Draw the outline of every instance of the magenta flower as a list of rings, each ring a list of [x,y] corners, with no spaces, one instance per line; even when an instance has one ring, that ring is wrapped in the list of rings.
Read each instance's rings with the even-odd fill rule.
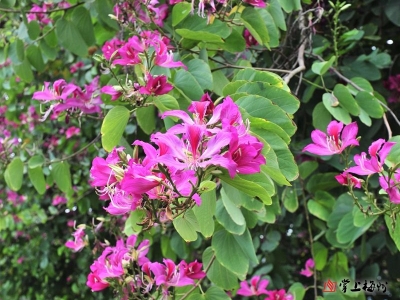
[[[99,275],[99,270],[105,267],[98,261],[96,261],[90,266],[91,272],[88,276],[88,278],[86,284],[91,288],[92,292],[100,291],[108,287],[110,285],[109,284],[106,280],[102,279]]]
[[[67,203],[67,199],[66,198],[59,195],[57,195],[53,198],[52,203],[52,205],[55,206],[62,204],[63,204]]]
[[[263,300],[294,300],[294,298],[291,294],[287,293],[286,292],[284,289],[280,289],[282,290],[277,290],[269,291],[267,292],[268,296]]]
[[[201,279],[205,277],[207,275],[206,274],[202,269],[203,266],[202,263],[198,263],[197,260],[188,264],[184,261],[181,261],[180,265],[180,269],[184,271],[185,276],[192,279]]]
[[[187,67],[180,61],[176,62],[173,60],[173,56],[172,52],[168,52],[167,47],[162,41],[158,41],[158,43],[155,48],[156,48],[156,54],[154,64],[158,66],[169,68],[174,68],[181,67],[185,69],[187,69]]]
[[[354,157],[354,162],[358,165],[350,168],[345,172],[353,173],[359,175],[369,175],[382,172],[384,163],[387,156],[390,152],[391,148],[397,143],[393,142],[387,142],[383,139],[379,139],[371,144],[368,150],[371,158],[367,159],[366,153],[362,151],[361,155],[357,153]]]
[[[357,188],[361,188],[361,186],[362,180],[353,176],[346,171],[336,176],[335,177],[335,178],[341,185],[348,186],[348,185],[353,186]]]
[[[385,190],[389,197],[389,199],[392,203],[396,204],[400,204],[400,173],[398,169],[394,175],[394,179],[389,180],[387,176],[383,176],[379,177],[379,182],[383,190],[384,189]]]
[[[75,135],[79,135],[80,131],[80,128],[74,127],[76,126],[72,126],[68,128],[65,133],[67,139],[68,139]]]
[[[42,100],[46,102],[54,100],[66,100],[68,96],[70,96],[78,87],[73,84],[68,84],[62,79],[58,79],[60,80],[56,80],[53,84],[53,88],[50,88],[50,82],[45,82],[44,85],[44,89],[43,91],[39,91],[34,93],[32,99],[38,100]]]
[[[256,39],[254,37],[250,32],[249,30],[245,29],[243,32],[243,36],[246,42],[246,47],[249,47],[258,45],[258,43]]]
[[[268,292],[266,288],[269,283],[269,281],[265,279],[260,280],[260,276],[253,276],[250,281],[250,287],[247,281],[242,281],[240,284],[240,288],[237,292],[238,295],[245,296],[258,296],[264,294],[268,294]]]
[[[243,2],[247,3],[255,7],[263,8],[266,7],[266,3],[262,0],[243,0]]]
[[[185,275],[185,269],[180,269],[179,265],[177,266],[172,260],[168,259],[163,259],[164,264],[156,262],[150,264],[149,268],[153,273],[155,278],[155,282],[157,286],[163,285],[166,288],[173,286],[176,287],[181,286],[192,285],[194,284],[194,280],[190,278]]]
[[[83,239],[83,238],[85,235],[84,228],[79,228],[72,234],[74,237],[74,241],[70,240],[65,243],[65,246],[73,250],[73,252],[77,252],[81,250],[85,247],[86,243]]]
[[[106,41],[102,48],[102,50],[104,57],[108,60],[110,60],[112,58],[116,58],[116,55],[120,55],[118,53],[119,48],[124,44],[124,41],[115,38],[109,41]]]
[[[350,146],[358,146],[359,144],[356,138],[358,131],[358,127],[356,121],[350,124],[343,127],[343,123],[335,121],[329,123],[327,130],[327,134],[326,134],[319,130],[314,130],[311,134],[311,138],[313,141],[313,143],[308,145],[302,150],[303,152],[307,151],[310,153],[318,155],[329,155],[338,154],[342,153],[344,149]]]
[[[305,269],[302,269],[300,273],[302,275],[307,277],[311,277],[313,275],[315,264],[314,260],[311,258],[307,260],[305,264]]]
[[[105,94],[111,95],[111,100],[114,101],[118,99],[119,97],[123,95],[123,92],[119,90],[115,90],[117,89],[113,86],[103,86],[100,91],[101,92]]]
[[[148,73],[145,78],[146,80],[146,85],[140,88],[139,91],[141,94],[154,95],[162,95],[167,93],[173,89],[173,86],[167,82],[167,77],[163,75],[153,77],[152,75]]]

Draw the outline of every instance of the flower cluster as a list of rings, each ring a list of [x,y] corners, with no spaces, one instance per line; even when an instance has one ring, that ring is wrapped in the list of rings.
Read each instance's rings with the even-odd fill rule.
[[[103,56],[110,64],[111,69],[114,65],[131,66],[141,64],[144,71],[144,86],[137,83],[131,84],[126,84],[126,86],[106,86],[102,88],[101,92],[111,95],[113,101],[123,95],[126,99],[136,94],[137,98],[141,95],[160,95],[168,93],[174,87],[168,83],[166,75],[153,76],[149,73],[153,66],[169,68],[186,67],[181,61],[174,61],[173,55],[170,50],[170,40],[166,37],[161,36],[160,32],[154,31],[143,31],[139,35],[130,37],[127,42],[117,39],[113,39],[106,42],[102,48]],[[151,51],[154,55],[148,55]]]
[[[87,244],[87,238],[85,235],[84,228],[85,230],[85,225],[79,225],[75,232],[71,235],[74,237],[74,240],[68,240],[65,244],[65,246],[73,250],[73,252],[77,252],[83,249]]]
[[[253,276],[250,281],[250,286],[247,281],[243,281],[240,283],[240,287],[236,294],[248,297],[254,296],[267,295],[266,300],[292,300],[294,299],[292,295],[288,293],[283,289],[279,290],[271,290],[269,291],[265,288],[269,285],[269,281],[265,279],[261,279],[260,276]]]
[[[34,21],[34,20],[43,25],[47,25],[53,21],[48,17],[49,11],[49,9],[53,9],[54,5],[53,3],[43,3],[42,6],[36,5],[38,4],[33,4],[31,9],[27,15],[27,18],[28,22]],[[63,0],[57,3],[57,9],[63,8],[65,9],[70,7],[71,6],[68,2]]]
[[[260,171],[260,165],[265,164],[265,157],[260,153],[264,145],[248,133],[248,127],[243,121],[238,106],[227,96],[223,103],[215,107],[212,101],[205,95],[201,101],[193,101],[188,110],[193,114],[193,119],[184,111],[177,110],[165,112],[162,117],[179,117],[183,122],[172,127],[164,133],[156,133],[151,136],[151,140],[157,147],[141,141],[135,141],[133,145],[142,147],[145,155],[144,159],[132,158],[125,155],[121,148],[114,149],[106,159],[98,157],[94,159],[90,173],[92,178],[91,184],[98,189],[103,200],[111,200],[109,206],[105,208],[110,214],[117,215],[127,213],[138,208],[145,209],[150,217],[157,216],[158,223],[173,218],[173,211],[201,204],[199,187],[202,181],[207,180],[217,168],[226,169],[232,178],[238,173],[243,174],[252,174]],[[155,213],[154,207],[159,208]]]
[[[378,139],[371,144],[368,150],[369,158],[367,157],[367,153],[363,152],[359,154],[354,155],[354,161],[356,165],[346,169],[343,173],[336,176],[337,181],[341,184],[357,188],[361,188],[362,184],[362,180],[352,175],[353,174],[363,176],[367,175],[380,174],[379,181],[381,186],[387,193],[391,202],[398,204],[400,203],[400,175],[399,170],[389,170],[389,175],[387,175],[384,166],[386,158],[389,154],[392,148],[397,143],[393,142],[387,142],[383,139]],[[359,146],[358,141],[356,138],[358,131],[358,127],[355,122],[343,127],[342,122],[332,121],[328,126],[327,131],[328,135],[319,130],[313,130],[311,137],[314,143],[308,145],[302,150],[318,155],[326,155],[341,154],[348,146]]]
[[[57,115],[63,111],[67,111],[70,113],[77,111],[87,114],[100,113],[101,111],[100,106],[102,103],[99,92],[99,78],[95,77],[90,84],[85,85],[84,89],[82,89],[78,86],[72,83],[68,83],[63,79],[59,79],[52,84],[49,82],[45,82],[43,91],[34,92],[32,99],[43,101],[43,103],[52,103],[50,107],[45,114],[42,120],[46,119],[51,112],[53,112]]]
[[[177,287],[196,284],[194,280],[202,279],[206,275],[202,270],[202,264],[195,261],[188,264],[182,260],[177,266],[171,259],[164,259],[163,263],[155,262],[151,262],[146,256],[149,250],[150,240],[144,240],[137,245],[137,235],[132,235],[127,238],[126,244],[122,238],[118,240],[115,247],[107,246],[97,260],[90,266],[91,272],[88,276],[87,285],[94,291],[100,291],[115,283],[123,287],[123,298],[127,299],[130,295],[138,293],[144,295],[149,295],[155,287],[162,290],[163,295],[167,296],[169,287]]]
[[[163,23],[164,19],[168,16],[168,4],[159,4],[159,0],[144,1],[146,0],[135,0],[133,1],[124,1],[115,5],[113,10],[116,18],[122,23],[135,23],[140,22],[148,24],[154,23],[158,26],[163,27]]]

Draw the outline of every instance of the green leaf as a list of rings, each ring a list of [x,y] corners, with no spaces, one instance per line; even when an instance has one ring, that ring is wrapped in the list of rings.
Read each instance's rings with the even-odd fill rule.
[[[391,22],[397,26],[400,27],[400,17],[398,13],[398,12],[400,9],[400,3],[396,0],[389,0],[384,7],[384,10],[386,15]]]
[[[205,294],[205,299],[208,300],[229,300],[230,298],[224,290],[216,286],[212,286],[210,287],[209,287]]]
[[[259,262],[255,252],[256,252],[253,243],[252,238],[248,229],[246,229],[244,233],[240,235],[233,234],[232,236],[233,236],[243,252],[248,259],[255,265],[259,264]]]
[[[25,57],[24,52],[24,45],[23,41],[17,38],[14,43],[15,43],[16,54],[19,61],[22,62],[23,62]]]
[[[276,124],[282,128],[290,137],[296,132],[296,127],[289,116],[279,107],[275,105],[267,98],[255,95],[248,95],[250,96],[245,96],[236,101],[237,105],[242,108],[249,114],[254,117],[262,118]]]
[[[34,187],[39,194],[42,195],[46,192],[46,183],[43,172],[42,168],[39,166],[38,166],[34,168],[28,168],[28,175]]]
[[[149,106],[147,107],[141,107],[137,109],[136,114],[136,119],[140,127],[143,131],[144,132],[149,135],[153,132],[156,126],[156,119],[154,106]]]
[[[317,217],[322,220],[327,221],[331,213],[329,209],[325,207],[321,204],[311,199],[307,203],[307,207],[310,213],[311,214]]]
[[[36,155],[31,157],[28,161],[28,167],[31,168],[35,168],[40,167],[42,166],[44,162],[44,158],[43,155],[39,154]]]
[[[157,96],[153,98],[153,101],[155,105],[160,111],[161,112],[165,112],[171,110],[175,110],[179,109],[179,105],[177,101],[173,96],[166,94],[165,95]]]
[[[329,217],[327,225],[331,228],[337,228],[340,221],[342,220],[343,216],[351,212],[354,206],[352,197],[350,195],[346,194],[342,194],[337,200],[334,205],[333,210],[330,216]]]
[[[39,72],[43,72],[45,68],[45,66],[40,48],[37,46],[33,45],[29,45],[26,50],[26,56],[31,65]]]
[[[43,30],[44,41],[49,47],[54,48],[58,45],[58,41],[56,33],[54,29],[56,28],[48,26],[44,27]]]
[[[242,234],[245,232],[246,228],[246,224],[239,225],[235,222],[233,220],[231,216],[230,216],[222,202],[223,201],[217,201],[216,206],[216,210],[215,215],[218,222],[220,224],[229,232],[233,234]]]
[[[12,64],[12,67],[17,76],[21,78],[24,82],[29,83],[31,83],[32,82],[34,78],[31,68],[31,66],[27,58],[25,58],[25,59],[22,63],[18,64]]]
[[[395,135],[397,136],[393,136],[389,141],[397,143],[392,147],[392,148],[387,157],[385,161],[386,164],[391,167],[396,164],[400,163],[400,135]]]
[[[223,89],[229,82],[229,81],[225,75],[221,70],[217,70],[212,73],[213,81],[214,85],[213,90],[213,92],[220,96],[223,96]]]
[[[137,210],[131,212],[128,218],[125,222],[124,233],[128,236],[132,235],[133,234],[138,234],[142,232],[143,226],[138,225],[138,223],[141,223],[146,216],[146,214],[143,210],[139,209],[135,209]]]
[[[344,123],[345,125],[350,124],[352,120],[348,112],[342,108],[337,106],[339,103],[336,98],[331,94],[326,92],[323,96],[323,103],[325,107],[330,113],[333,117],[339,121]]]
[[[210,68],[208,64],[204,61],[200,59],[191,59],[187,64],[188,70],[191,74],[196,80],[199,84],[202,89],[205,90],[205,89],[212,90],[213,88],[213,80]]]
[[[298,99],[290,93],[286,91],[281,88],[262,82],[251,82],[244,84],[239,87],[236,92],[245,92],[249,94],[253,94],[257,95],[262,96],[270,100],[279,107],[287,113],[291,114],[295,113],[298,109],[300,105],[300,103]]]
[[[193,100],[199,100],[203,94],[203,89],[192,74],[185,70],[181,69],[176,72],[176,73],[173,79],[173,84],[179,89],[189,98]]]
[[[216,43],[223,43],[223,41],[220,36],[216,34],[204,31],[194,31],[187,29],[176,29],[176,33],[183,37],[184,38],[198,41]]]
[[[283,203],[285,207],[289,212],[293,213],[297,210],[299,205],[298,201],[298,197],[296,188],[292,187],[286,187],[284,191],[282,196],[283,200]]]
[[[58,52],[57,48],[52,48],[43,40],[42,39],[39,43],[42,54],[49,60],[55,60],[57,56]]]
[[[312,111],[313,126],[317,129],[321,129],[319,130],[325,131],[328,125],[331,121],[332,120],[331,115],[322,102],[320,102],[315,106],[313,112]]]
[[[28,30],[28,34],[30,39],[33,40],[37,39],[39,37],[40,33],[40,27],[39,23],[35,20],[33,20],[29,22],[27,26]]]
[[[243,251],[240,244],[236,240],[234,235],[224,229],[216,232],[213,236],[211,244],[216,256],[219,262],[226,268],[238,276],[239,278],[244,279],[247,273],[249,265],[249,259]]]
[[[23,163],[19,157],[15,157],[7,166],[7,167],[4,173],[4,178],[8,187],[13,191],[17,191],[21,188],[23,179],[24,164]]]
[[[178,217],[173,220],[173,224],[175,228],[181,237],[187,242],[193,241],[197,240],[197,232],[195,231],[200,231],[199,225],[195,215],[193,211],[191,210],[185,212],[185,213]]]
[[[176,255],[174,251],[172,249],[170,241],[171,241],[169,236],[165,235],[162,235],[161,238],[161,249],[162,255],[164,258],[168,258],[174,260],[175,262],[176,258]]]
[[[341,106],[354,116],[358,116],[360,113],[360,109],[357,103],[351,94],[347,87],[341,84],[337,84],[334,89],[334,92],[333,92],[335,96],[338,100]]]
[[[279,0],[270,0],[267,7],[267,10],[271,15],[274,20],[274,22],[278,28],[279,27],[281,30],[286,31],[287,29],[286,24],[285,17],[282,10]]]
[[[393,223],[392,219],[387,215],[385,215],[385,220],[386,224],[389,234],[394,242],[398,250],[400,250],[400,223],[398,222],[396,222],[398,219],[397,220]]]
[[[368,126],[371,126],[372,125],[372,121],[370,117],[365,110],[364,110],[360,108],[360,111],[359,118],[361,122]]]
[[[350,212],[343,217],[342,218],[338,225],[337,233],[337,239],[339,243],[352,243],[359,237],[369,228],[372,223],[368,224],[367,225],[362,227],[358,227],[354,226],[354,219],[353,214],[354,213]],[[374,221],[372,218],[372,222]]]
[[[174,27],[180,23],[182,21],[190,14],[192,6],[190,3],[186,2],[181,2],[174,5],[172,11],[172,26],[174,26]]]
[[[372,93],[374,90],[370,82],[367,80],[363,78],[359,77],[355,77],[350,79],[354,84],[366,91]],[[357,89],[350,84],[346,86],[351,92],[354,96],[355,95],[360,91]]]
[[[315,242],[313,245],[314,258],[316,270],[320,271],[323,270],[327,262],[328,250],[323,244],[319,242]]]
[[[305,179],[313,173],[318,167],[318,163],[315,161],[303,161],[299,166],[299,170],[300,178]]]
[[[73,9],[72,16],[71,20],[76,27],[80,34],[80,35],[88,47],[89,46],[94,45],[96,41],[95,38],[94,32],[93,25],[89,11],[83,6],[82,5]]]
[[[246,43],[244,38],[242,34],[238,31],[234,29],[233,29],[231,34],[225,39],[225,43],[223,44],[218,44],[218,46],[229,52],[234,53],[240,52],[244,51],[246,47]]]
[[[266,205],[270,205],[272,202],[271,197],[269,193],[265,188],[258,184],[248,180],[244,179],[243,175],[236,175],[234,179],[230,178],[230,177],[225,171],[225,173],[218,175],[218,177],[228,184],[249,195],[253,197],[256,197],[262,200]]]
[[[82,37],[79,31],[76,27],[74,23],[63,18],[60,18],[56,23],[56,31],[57,37],[61,45],[68,50],[73,53],[79,56],[84,57],[88,56],[88,47],[85,41]]]
[[[102,143],[103,147],[106,151],[111,152],[115,146],[117,146],[128,122],[130,116],[130,112],[126,107],[122,106],[116,106],[110,110],[107,114],[103,121],[101,129],[102,139]]]
[[[285,12],[290,13],[293,11],[300,10],[301,8],[301,1],[299,0],[279,0],[280,3],[282,7],[285,11]]]
[[[240,18],[244,25],[260,45],[264,45],[269,47],[269,43],[270,39],[266,25],[258,11],[252,7],[246,7],[241,14]]]
[[[317,191],[319,190],[323,190],[325,191],[333,188],[339,186],[339,184],[336,180],[335,177],[338,173],[330,172],[326,172],[328,173],[320,174],[316,174],[311,177],[307,183],[306,188],[306,190],[312,193]]]
[[[202,204],[198,206],[193,207],[193,211],[195,215],[199,225],[200,233],[202,233],[204,237],[208,238],[211,237],[214,231],[214,220],[213,218],[215,213],[216,207],[216,190],[212,190],[201,194]]]
[[[265,9],[258,10],[258,11],[261,16],[263,20],[264,24],[266,24],[267,30],[269,37],[269,43],[268,43],[270,47],[274,48],[279,46],[280,38],[280,34],[279,30],[276,25],[275,26],[274,20],[270,13]]]
[[[214,259],[207,273],[207,278],[213,283],[217,286],[223,289],[227,290],[231,290],[238,287],[238,279],[236,275],[223,266],[221,264],[218,259]],[[209,247],[203,252],[202,261],[203,259],[203,264],[206,268],[209,264],[214,254],[213,248]]]
[[[295,300],[301,300],[304,298],[306,290],[302,284],[297,282],[297,283],[292,284],[289,289],[288,292],[293,295]]]
[[[62,192],[67,193],[71,190],[72,186],[71,184],[71,180],[70,167],[68,163],[69,162],[64,162],[60,162],[52,164],[51,167],[52,167],[51,172],[53,178],[58,187]]]
[[[370,117],[375,118],[382,118],[384,111],[377,98],[365,91],[359,91],[356,96],[356,100],[358,104]]]
[[[336,59],[336,58],[337,57],[333,56],[327,61],[321,62],[317,61],[313,63],[311,69],[315,74],[323,76],[321,75],[323,75],[327,72],[332,65]]]
[[[233,203],[226,194],[224,189],[221,189],[221,199],[224,206],[226,210],[231,218],[237,225],[241,226],[245,225],[245,220],[240,208]]]

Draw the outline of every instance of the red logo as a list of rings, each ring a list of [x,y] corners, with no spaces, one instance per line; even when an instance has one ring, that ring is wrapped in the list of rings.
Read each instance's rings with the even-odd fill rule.
[[[324,287],[323,292],[335,292],[336,290],[336,282],[332,282],[329,278],[328,281],[324,282]]]

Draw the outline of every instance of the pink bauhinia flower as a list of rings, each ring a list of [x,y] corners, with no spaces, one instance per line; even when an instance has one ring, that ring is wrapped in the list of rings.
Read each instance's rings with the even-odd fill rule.
[[[256,7],[262,8],[266,7],[266,3],[262,0],[244,0],[242,1]]]
[[[344,149],[350,146],[357,146],[360,144],[356,138],[358,131],[358,127],[356,121],[350,124],[343,127],[343,123],[335,121],[333,121],[328,124],[327,130],[327,134],[317,129],[312,132],[311,136],[313,143],[308,145],[302,150],[303,152],[307,151],[310,153],[318,155],[329,155],[338,154],[342,153]]]
[[[206,273],[202,270],[203,264],[196,261],[192,262],[188,264],[185,261],[181,261],[180,266],[180,270],[183,270],[186,277],[193,279],[201,279],[205,277],[206,275]]]
[[[250,281],[250,286],[247,281],[242,281],[240,284],[240,288],[237,292],[238,295],[250,297],[248,296],[258,296],[263,294],[267,294],[268,292],[266,289],[269,283],[269,281],[265,279],[261,279],[260,276],[253,276]]]
[[[363,152],[354,156],[354,161],[357,166],[352,167],[346,170],[346,172],[353,173],[359,175],[369,175],[382,172],[384,170],[383,167],[385,160],[389,153],[391,149],[396,143],[394,142],[387,142],[383,139],[379,139],[371,144],[368,150],[371,158],[367,160],[367,153]]]
[[[81,250],[85,247],[86,243],[83,239],[83,238],[85,235],[84,228],[82,227],[80,228],[79,228],[72,234],[74,237],[74,241],[70,240],[65,243],[65,246],[71,249],[75,252],[77,252]]]
[[[109,60],[120,57],[118,53],[119,48],[125,43],[125,42],[116,38],[113,39],[105,42],[102,48],[102,50],[104,57],[108,60]]]
[[[167,82],[167,77],[163,75],[153,77],[149,72],[145,77],[146,85],[141,87],[138,91],[142,94],[153,95],[161,95],[166,94],[173,89],[173,86]]]
[[[291,294],[287,293],[286,292],[284,289],[279,289],[281,290],[277,290],[269,291],[267,292],[268,296],[263,300],[294,300],[294,298]]]
[[[357,188],[361,188],[361,186],[362,180],[350,174],[346,171],[336,176],[335,177],[335,178],[341,185],[348,186],[348,185],[353,186]]]
[[[307,260],[305,264],[305,268],[301,270],[300,274],[307,277],[311,277],[313,275],[314,271],[315,263],[313,259],[311,258]]]
[[[180,269],[180,265],[176,265],[172,260],[168,259],[164,259],[162,264],[157,262],[151,263],[149,267],[154,275],[156,285],[159,286],[163,285],[165,288],[172,287],[170,286],[176,287],[190,285],[194,285],[194,280],[186,276],[185,271],[186,270]]]
[[[379,182],[383,190],[384,189],[385,190],[389,197],[389,199],[392,203],[396,204],[400,204],[400,171],[398,170],[397,170],[393,177],[395,178],[393,179],[389,179],[388,176],[383,176],[379,177]]]
[[[114,101],[116,100],[123,95],[123,94],[122,90],[117,90],[116,87],[112,86],[103,86],[100,91],[101,92],[105,94],[111,95],[111,100]]]
[[[76,85],[72,84],[68,84],[62,79],[58,79],[60,80],[56,80],[53,84],[53,88],[50,88],[50,82],[45,82],[44,85],[44,89],[43,91],[39,91],[34,93],[32,99],[45,101],[45,103],[50,101],[57,100],[64,100],[64,101],[78,88]]]
[[[100,270],[105,267],[100,262],[96,261],[90,266],[91,272],[88,276],[87,283],[85,284],[91,288],[92,292],[100,291],[108,287],[109,283],[104,279],[99,276],[99,270]]]
[[[156,53],[155,51],[156,54],[154,62],[155,65],[168,68],[174,68],[181,67],[185,69],[187,69],[187,67],[180,61],[175,62],[173,59],[173,55],[172,52],[168,52],[167,46],[166,46],[164,42],[160,40],[155,47]]]
[[[80,131],[80,128],[74,127],[76,126],[72,126],[68,128],[65,133],[67,139],[68,139],[75,135],[79,135]]]

